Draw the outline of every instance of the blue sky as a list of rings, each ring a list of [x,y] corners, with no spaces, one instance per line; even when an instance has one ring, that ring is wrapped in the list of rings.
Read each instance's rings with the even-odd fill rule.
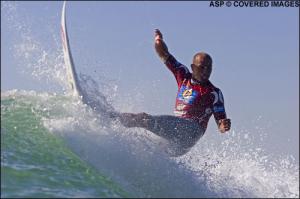
[[[115,100],[116,106],[122,109],[122,101],[131,101],[135,105],[134,112],[144,111],[154,114],[172,114],[177,89],[175,79],[161,62],[155,53],[153,46],[153,34],[155,28],[160,28],[171,53],[182,63],[189,67],[194,54],[199,51],[205,51],[213,57],[213,69],[211,81],[223,91],[228,116],[232,119],[233,127],[240,129],[247,129],[253,133],[259,133],[261,128],[268,135],[264,142],[267,149],[276,153],[281,151],[294,155],[298,161],[299,151],[299,9],[293,8],[210,8],[208,2],[94,2],[75,2],[67,3],[67,20],[74,60],[78,71],[87,74],[99,74],[99,83],[104,75],[107,79],[115,80],[118,87],[118,93]],[[61,87],[54,82],[48,82],[37,80],[27,73],[23,57],[16,57],[16,48],[28,36],[49,52],[61,52],[59,31],[62,2],[1,2],[1,91],[20,89],[55,92],[61,92]],[[208,131],[215,134],[216,126],[211,118]],[[37,59],[28,61],[34,63]]]

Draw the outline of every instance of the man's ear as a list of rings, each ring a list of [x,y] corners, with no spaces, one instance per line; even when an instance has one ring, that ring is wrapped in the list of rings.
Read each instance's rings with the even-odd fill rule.
[[[194,66],[195,68],[194,64],[191,64],[191,68],[193,72],[194,70]]]

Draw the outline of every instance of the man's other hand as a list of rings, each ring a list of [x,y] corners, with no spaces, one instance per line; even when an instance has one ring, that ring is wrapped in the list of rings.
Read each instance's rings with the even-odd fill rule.
[[[230,130],[231,126],[231,120],[229,119],[220,119],[219,122],[219,129],[221,133],[225,133],[225,132]]]

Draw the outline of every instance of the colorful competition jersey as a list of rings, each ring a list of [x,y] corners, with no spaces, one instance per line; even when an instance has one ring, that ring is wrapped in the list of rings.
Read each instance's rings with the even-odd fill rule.
[[[186,118],[190,118],[197,121],[206,130],[208,122],[212,114],[214,115],[216,122],[220,119],[226,118],[223,96],[221,90],[217,88],[210,82],[204,86],[197,83],[193,81],[192,76],[187,67],[178,62],[171,54],[165,63],[167,67],[171,70],[175,77],[177,81],[178,85],[178,91],[176,99],[175,110],[174,112],[176,116]]]

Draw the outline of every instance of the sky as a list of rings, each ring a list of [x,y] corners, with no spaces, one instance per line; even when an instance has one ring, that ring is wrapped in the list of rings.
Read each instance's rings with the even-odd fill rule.
[[[144,112],[155,114],[172,114],[177,90],[177,85],[174,78],[155,53],[153,46],[154,28],[160,28],[170,52],[181,62],[189,68],[194,54],[200,51],[208,52],[213,59],[213,70],[210,81],[223,91],[227,115],[232,121],[232,127],[240,131],[245,130],[255,134],[266,134],[263,145],[269,152],[292,154],[299,162],[299,21],[299,10],[295,8],[255,8],[223,7],[215,8],[209,6],[210,1],[202,2],[191,1],[161,2],[142,1],[134,2],[100,2],[94,1],[86,2],[76,1],[67,3],[67,22],[73,56],[78,73],[95,75],[99,84],[108,79],[119,87],[113,103],[120,111]],[[15,89],[34,90],[40,92],[62,92],[61,85],[42,77],[46,73],[55,73],[59,65],[54,68],[61,52],[60,33],[60,16],[63,2],[42,1],[28,2],[1,2],[1,92]],[[212,118],[208,129],[209,133],[216,133],[216,126]],[[43,52],[47,52],[48,60],[43,59]],[[34,67],[36,73],[31,73]],[[52,57],[52,62],[47,61]]]

